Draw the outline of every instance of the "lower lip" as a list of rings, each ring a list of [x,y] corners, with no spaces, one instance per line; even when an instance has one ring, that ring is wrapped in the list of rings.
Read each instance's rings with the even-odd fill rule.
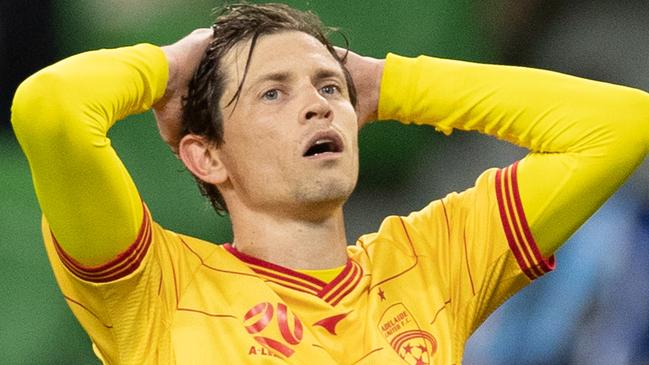
[[[314,160],[329,160],[338,158],[342,156],[342,152],[323,152],[325,153],[321,153],[314,155],[304,157],[307,159]]]

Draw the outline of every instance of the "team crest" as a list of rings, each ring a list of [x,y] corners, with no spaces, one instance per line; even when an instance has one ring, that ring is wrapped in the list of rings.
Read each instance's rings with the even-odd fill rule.
[[[416,365],[423,365],[430,364],[434,355],[437,350],[437,341],[430,333],[421,329],[416,320],[405,306],[400,302],[389,307],[383,314],[379,321],[379,329],[383,334],[392,347],[407,364]]]

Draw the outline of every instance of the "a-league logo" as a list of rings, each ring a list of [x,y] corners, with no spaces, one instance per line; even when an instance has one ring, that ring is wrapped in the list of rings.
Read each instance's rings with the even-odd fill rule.
[[[275,351],[289,358],[295,352],[291,347],[299,344],[303,337],[303,326],[300,320],[293,313],[289,312],[285,304],[279,303],[275,306],[268,302],[263,302],[256,305],[247,312],[243,317],[246,330],[255,337],[253,338],[262,345]],[[270,326],[274,322],[276,326]]]

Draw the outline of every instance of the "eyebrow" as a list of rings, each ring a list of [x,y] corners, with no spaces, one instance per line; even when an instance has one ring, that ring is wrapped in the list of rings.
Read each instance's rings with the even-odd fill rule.
[[[342,80],[343,81],[345,81],[345,78],[342,72],[338,70],[334,70],[330,69],[326,68],[328,69],[319,69],[316,73],[316,74],[314,78],[316,80],[320,80],[330,78],[338,78]]]
[[[275,72],[267,74],[266,74],[259,77],[252,81],[250,85],[252,86],[255,85],[268,81],[282,82],[287,80],[291,77],[290,76],[289,72]]]
[[[253,80],[250,84],[250,86],[257,85],[267,81],[282,82],[289,80],[291,77],[290,71],[282,71],[280,72],[272,72],[261,76]],[[320,80],[330,78],[338,78],[344,81],[345,79],[343,73],[340,71],[327,68],[319,68],[313,78],[313,80]]]

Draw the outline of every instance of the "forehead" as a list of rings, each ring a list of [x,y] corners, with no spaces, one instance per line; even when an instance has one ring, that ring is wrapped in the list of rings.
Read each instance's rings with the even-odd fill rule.
[[[286,31],[281,33],[265,35],[258,38],[252,55],[252,59],[248,67],[246,78],[246,84],[255,77],[263,74],[281,72],[297,72],[315,67],[341,70],[340,66],[324,45],[311,35],[296,31]],[[226,88],[231,90],[232,85],[238,86],[244,74],[250,48],[251,40],[240,43],[231,49],[224,57],[222,64],[227,75]]]

